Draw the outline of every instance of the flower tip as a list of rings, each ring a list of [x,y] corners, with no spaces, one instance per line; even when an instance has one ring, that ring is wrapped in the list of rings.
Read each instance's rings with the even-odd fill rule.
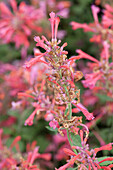
[[[76,53],[79,53],[80,51],[80,49],[76,49]]]
[[[89,113],[87,116],[87,120],[93,120],[95,117],[94,118],[93,113]]]
[[[22,140],[21,139],[21,136],[17,136],[16,139],[18,141]]]
[[[24,126],[27,126],[27,123],[25,121]]]
[[[94,12],[99,13],[100,10],[99,7],[98,7],[94,5],[91,6],[92,11],[96,11]]]
[[[55,18],[55,13],[53,11],[49,14],[52,19]]]
[[[71,21],[69,25],[74,26],[76,22],[75,21]]]
[[[38,153],[39,147],[40,146],[36,146],[35,148],[35,152],[36,150]]]
[[[68,24],[72,26],[73,25],[73,21]]]

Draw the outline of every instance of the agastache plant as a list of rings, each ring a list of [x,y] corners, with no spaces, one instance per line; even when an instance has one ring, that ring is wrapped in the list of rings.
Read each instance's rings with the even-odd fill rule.
[[[95,42],[99,44],[101,49],[100,57],[100,61],[87,54],[80,50],[76,50],[77,53],[79,53],[79,56],[77,57],[89,59],[95,63],[91,63],[90,68],[93,72],[90,74],[86,74],[85,77],[86,80],[82,81],[84,86],[85,87],[89,87],[90,89],[94,89],[94,87],[97,91],[100,90],[104,90],[107,95],[111,97],[112,97],[113,90],[112,87],[113,80],[112,79],[113,68],[112,57],[112,50],[113,52],[112,45],[112,36],[113,38],[112,22],[111,18],[113,9],[109,5],[105,5],[106,9],[102,18],[102,22],[100,23],[99,24],[98,16],[99,8],[94,6],[92,6],[92,11],[94,19],[94,24],[80,24],[73,21],[72,23],[71,21],[72,28],[75,30],[79,28],[83,28],[85,30],[83,31],[93,32],[93,36],[90,40],[91,42]],[[110,16],[110,18],[107,17]]]
[[[95,126],[99,123],[97,123],[99,120],[106,119],[105,123],[104,121],[104,126],[106,126],[108,121],[112,115],[113,111],[113,90],[112,86],[113,82],[113,35],[113,7],[107,4],[106,3],[103,13],[101,21],[100,22],[98,18],[99,8],[93,5],[92,7],[91,7],[94,20],[94,23],[90,23],[90,24],[83,23],[83,24],[75,22],[71,22],[72,28],[73,29],[75,30],[81,28],[86,32],[92,32],[92,37],[89,42],[94,42],[98,45],[101,52],[100,51],[100,56],[99,60],[98,60],[79,49],[75,51],[79,54],[78,57],[80,58],[84,58],[93,61],[93,63],[88,61],[87,66],[88,72],[85,76],[85,80],[82,81],[83,85],[85,88],[89,88],[89,90],[87,90],[87,99],[92,100],[91,99],[93,95],[95,101],[94,102],[96,106],[97,101],[104,98],[104,106],[100,101],[99,107],[95,108],[94,113],[95,116],[96,114],[96,118],[92,121],[86,124],[90,128],[95,128]],[[94,129],[94,134],[99,141],[101,145],[105,144],[105,142],[102,137],[101,134],[101,130],[97,132]],[[90,105],[91,103],[92,102],[86,103],[87,106]],[[109,130],[110,132],[110,127]]]
[[[94,62],[95,63],[89,63],[88,65],[89,69],[89,73],[87,74],[85,74],[85,80],[82,81],[83,84],[86,89],[87,87],[93,90],[94,92],[106,95],[110,97],[112,101],[113,95],[113,87],[112,89],[113,79],[112,77],[113,73],[113,48],[112,44],[113,40],[113,18],[112,20],[113,13],[113,9],[110,5],[106,4],[103,13],[102,20],[100,23],[98,18],[99,8],[95,6],[93,6],[91,7],[94,19],[94,23],[86,24],[85,23],[81,24],[78,23],[73,21],[72,23],[71,21],[72,28],[75,30],[79,28],[83,28],[84,31],[91,32],[93,33],[93,35],[90,41],[93,42],[97,43],[99,46],[101,51],[100,55],[100,59],[98,60],[80,50],[76,50],[77,53],[79,54],[78,57],[88,59]]]
[[[13,141],[9,148],[5,146],[3,141],[2,138],[3,133],[3,129],[0,128],[0,169],[3,170],[7,169],[8,170],[40,170],[40,160],[39,163],[34,165],[34,162],[37,160],[41,159],[48,162],[49,161],[51,160],[51,154],[49,153],[45,153],[41,154],[37,151],[39,151],[39,147],[37,146],[36,148],[36,141],[33,141],[31,145],[28,143],[26,146],[26,153],[28,154],[22,154],[20,150],[20,147],[18,142],[21,140],[21,136],[17,136]],[[16,153],[12,150],[15,146],[16,150]]]
[[[88,139],[89,133],[88,127],[82,123],[82,116],[74,116],[73,112],[76,113],[82,111],[87,120],[91,120],[94,119],[93,113],[89,113],[87,109],[80,103],[80,91],[75,84],[79,80],[82,78],[83,74],[79,71],[74,72],[73,65],[75,61],[83,57],[84,58],[90,59],[98,65],[99,61],[88,55],[83,55],[82,51],[82,54],[78,56],[74,56],[69,59],[67,59],[68,52],[64,50],[64,47],[68,45],[65,42],[60,48],[59,44],[62,42],[57,40],[57,36],[58,26],[60,21],[59,17],[56,16],[54,12],[51,12],[49,21],[50,21],[52,33],[52,38],[50,42],[43,35],[41,39],[38,35],[33,39],[38,43],[35,45],[42,48],[46,51],[43,53],[40,52],[36,54],[36,57],[25,63],[26,69],[31,70],[32,66],[39,62],[47,65],[48,69],[46,76],[46,81],[49,88],[52,89],[54,98],[53,107],[49,111],[53,116],[53,117],[49,124],[51,129],[55,129],[63,136],[65,132],[67,132],[67,136],[70,144],[73,151],[68,149],[64,149],[64,151],[69,157],[68,163],[58,169],[61,170],[65,170],[69,167],[74,167],[79,170],[92,170],[92,169],[96,170],[101,169],[110,170],[113,166],[111,162],[113,159],[112,157],[103,158],[99,161],[96,157],[97,152],[103,150],[112,150],[112,143],[101,147],[89,150],[89,145],[86,143]],[[41,94],[38,93],[37,99],[34,97],[34,93],[27,95],[21,92],[20,96],[25,96],[30,97],[36,100],[35,105],[36,109],[33,112],[25,122],[25,124],[32,125],[33,123],[34,116],[41,111],[45,110],[42,103]],[[102,166],[102,162],[105,162],[108,161],[110,162],[104,166]],[[42,88],[44,85],[42,81]],[[44,56],[45,60],[42,60]],[[76,106],[73,109],[72,106]],[[46,93],[45,96],[46,99]]]

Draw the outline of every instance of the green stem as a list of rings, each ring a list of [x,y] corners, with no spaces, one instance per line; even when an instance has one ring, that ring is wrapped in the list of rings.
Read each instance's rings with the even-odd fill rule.
[[[72,110],[71,103],[68,104],[69,112],[69,121],[71,119],[72,115]]]
[[[77,167],[75,168],[73,169],[76,170],[79,168]]]
[[[70,138],[68,129],[67,132],[67,134],[68,140],[71,146],[73,146],[73,145]]]
[[[68,89],[67,89],[66,85],[63,85],[65,89],[65,91],[68,97],[69,97]]]
[[[60,69],[59,73],[60,75],[61,80],[62,78],[62,69]]]
[[[73,145],[73,144],[70,138],[69,131],[67,129],[67,137],[69,142],[72,147]],[[77,152],[74,148],[73,150],[77,156]]]
[[[69,109],[68,106],[65,110],[64,115],[66,116]]]

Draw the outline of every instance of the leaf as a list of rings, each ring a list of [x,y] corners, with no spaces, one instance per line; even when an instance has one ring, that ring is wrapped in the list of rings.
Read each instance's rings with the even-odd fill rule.
[[[16,110],[9,109],[7,113],[9,115],[14,117],[19,118],[20,116],[19,112]]]
[[[53,132],[57,132],[57,128],[54,129],[48,126],[46,126],[47,129]]]
[[[9,135],[13,134],[13,130],[11,128],[5,127],[2,129],[4,130],[4,134],[9,134]]]
[[[36,140],[37,142],[37,146],[39,146],[39,152],[43,153],[50,143],[49,140],[45,139],[47,138],[43,136],[38,136]]]
[[[70,133],[73,145],[76,146],[82,147],[80,146],[82,146],[81,143],[81,139],[79,135],[75,135],[74,133]]]
[[[67,107],[64,114],[65,115],[67,115],[68,109]]]
[[[66,170],[78,170],[78,167],[74,168],[69,168]]]
[[[113,163],[113,161],[106,161],[99,164],[102,166],[104,166],[109,165]],[[109,156],[110,157],[105,156],[103,157],[101,157],[97,158],[98,162],[99,162],[105,159],[111,157]],[[113,158],[112,156],[111,158]]]
[[[37,129],[35,128],[34,127],[34,126],[29,127],[28,125],[28,127],[26,126],[24,127],[22,127],[21,132],[21,136],[24,140],[28,141],[32,141],[33,138],[36,137],[37,133]]]
[[[99,98],[102,102],[110,101],[113,101],[113,99],[108,96],[107,96],[103,94],[96,94],[97,98],[98,96]]]

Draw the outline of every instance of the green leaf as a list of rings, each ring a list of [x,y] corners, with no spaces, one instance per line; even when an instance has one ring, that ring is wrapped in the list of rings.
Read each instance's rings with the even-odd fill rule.
[[[43,153],[47,147],[50,143],[46,138],[47,137],[42,136],[38,136],[36,140],[37,142],[37,146],[39,146],[39,152]]]
[[[48,126],[46,126],[47,129],[53,132],[57,132],[57,128],[53,129],[52,127]]]
[[[22,127],[21,132],[21,136],[24,140],[28,141],[32,141],[33,138],[36,137],[37,133],[37,129],[35,128],[33,127],[35,126],[27,126],[29,127],[26,126],[24,127]]]
[[[20,116],[19,112],[17,110],[13,110],[11,109],[9,110],[8,110],[7,114],[11,116],[13,116],[17,118],[21,117]]]
[[[107,96],[103,94],[96,94],[97,98],[98,96],[99,98],[102,102],[113,101],[113,99],[108,96]]]
[[[4,134],[9,134],[10,136],[13,132],[13,130],[11,128],[5,127],[3,128]]]
[[[76,146],[82,147],[80,146],[82,146],[81,143],[81,139],[79,135],[75,135],[74,133],[70,133],[73,145]]]
[[[67,107],[64,114],[65,115],[67,115],[68,109]]]
[[[102,166],[104,166],[109,165],[113,163],[113,161],[106,161],[99,164]],[[99,162],[105,159],[111,157],[109,156],[110,157],[105,156],[103,157],[97,158],[98,162]],[[113,158],[112,156],[111,158]]]
[[[78,170],[78,167],[74,168],[69,168],[66,170]]]

